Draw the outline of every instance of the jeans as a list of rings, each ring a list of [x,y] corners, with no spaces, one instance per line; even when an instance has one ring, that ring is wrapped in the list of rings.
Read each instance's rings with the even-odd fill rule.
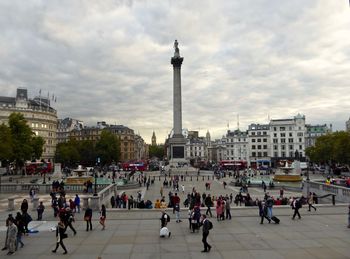
[[[271,220],[272,216],[272,207],[267,207],[267,214],[268,218],[270,218]]]

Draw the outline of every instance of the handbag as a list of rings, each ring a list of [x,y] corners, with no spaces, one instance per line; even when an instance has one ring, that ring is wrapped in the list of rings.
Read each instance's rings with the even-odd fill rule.
[[[84,219],[85,221],[89,221],[90,219],[90,217],[89,216],[85,216]]]

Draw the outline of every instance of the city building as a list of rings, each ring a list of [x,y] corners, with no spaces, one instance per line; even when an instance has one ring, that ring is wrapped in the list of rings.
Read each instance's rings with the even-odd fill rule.
[[[185,156],[186,160],[198,162],[199,161],[207,161],[208,158],[207,151],[206,139],[203,137],[199,137],[199,132],[197,131],[188,131],[188,136],[186,140],[185,151]]]
[[[254,168],[269,167],[271,166],[271,147],[270,128],[270,124],[252,124],[248,126],[248,136],[249,156],[247,160],[248,161],[248,165]]]
[[[306,125],[305,142],[305,148],[309,147],[314,146],[318,137],[325,135],[332,132],[332,123],[328,129],[327,124],[322,124],[324,125]]]
[[[226,158],[227,160],[236,161],[248,161],[249,155],[248,135],[246,131],[242,131],[238,129],[233,131],[229,130],[228,130],[225,137],[226,139],[225,144],[226,142]]]
[[[271,160],[272,166],[276,166],[279,160],[293,160],[297,151],[300,157],[305,157],[305,137],[306,131],[305,120],[305,116],[299,114],[291,119],[281,119],[271,120],[269,126],[270,126],[271,156]]]
[[[83,129],[84,126],[82,121],[76,119],[70,118],[66,118],[64,119],[58,119],[57,134],[57,143],[64,143],[68,141],[69,140],[70,132],[73,130],[79,130]]]
[[[97,126],[91,127],[85,127],[81,129],[75,129],[70,132],[69,137],[78,141],[86,140],[90,140],[96,143],[100,138],[102,130],[106,130],[118,136],[120,140],[120,150],[121,154],[120,158],[121,162],[133,160],[148,159],[148,149],[143,139],[139,136],[134,133],[134,130],[122,125],[109,125],[105,122],[98,122]]]
[[[8,119],[11,113],[21,113],[27,121],[28,125],[37,136],[41,136],[45,142],[43,149],[42,158],[48,161],[53,159],[55,154],[57,141],[57,112],[50,104],[50,97],[45,98],[41,96],[30,99],[28,96],[28,90],[24,88],[18,88],[17,90],[16,97],[0,97],[0,123],[8,124]]]

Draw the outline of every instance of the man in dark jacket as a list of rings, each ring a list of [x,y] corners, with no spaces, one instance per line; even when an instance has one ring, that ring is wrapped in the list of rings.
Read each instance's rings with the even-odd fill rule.
[[[205,214],[203,214],[202,217],[202,222],[201,224],[203,228],[202,229],[202,241],[204,246],[204,250],[200,251],[203,252],[210,252],[211,248],[211,244],[210,246],[207,241],[207,237],[208,237],[211,224],[207,218]]]

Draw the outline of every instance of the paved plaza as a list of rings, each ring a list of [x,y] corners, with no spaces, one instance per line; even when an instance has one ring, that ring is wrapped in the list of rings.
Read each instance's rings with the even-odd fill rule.
[[[347,227],[347,214],[348,210],[346,204],[333,206],[324,204],[318,205],[317,211],[308,212],[305,206],[301,209],[302,220],[291,220],[293,210],[288,206],[274,206],[274,214],[279,217],[281,221],[279,225],[265,223],[261,226],[257,207],[231,207],[232,220],[218,221],[211,217],[214,227],[210,234],[208,240],[212,247],[211,253],[200,253],[203,249],[201,233],[191,233],[188,227],[187,212],[186,208],[181,211],[182,223],[176,223],[174,214],[169,210],[171,221],[168,226],[173,235],[168,239],[159,238],[160,223],[159,219],[161,212],[157,210],[123,210],[107,209],[106,230],[102,231],[98,222],[99,214],[94,212],[93,221],[93,231],[86,232],[82,213],[76,215],[76,221],[74,225],[78,232],[75,237],[70,229],[66,230],[69,236],[64,242],[68,250],[68,255],[62,255],[63,250],[58,250],[57,254],[50,253],[55,244],[55,233],[50,230],[57,223],[49,206],[50,199],[47,195],[39,195],[40,200],[44,200],[46,207],[44,215],[44,221],[31,221],[31,227],[39,231],[23,238],[25,246],[9,257],[16,258],[78,258],[95,259],[99,257],[103,259],[114,258],[210,258],[350,258],[350,231]],[[125,191],[128,194],[136,194],[140,189],[145,199],[150,199],[153,203],[159,196],[161,182],[157,181],[147,191],[145,187]],[[5,236],[5,220],[7,216],[7,195],[0,194],[0,213],[2,220],[2,225],[0,229],[0,242],[3,247]],[[230,186],[224,189],[221,180],[213,180],[210,194],[215,195],[237,193],[240,189]],[[180,193],[181,200],[194,187],[201,193],[205,191],[204,181],[185,181],[185,194]],[[249,188],[249,192],[254,197],[261,197],[265,194],[262,189]],[[17,194],[16,206],[19,210],[20,200],[29,195]],[[287,197],[301,194],[287,191]],[[0,251],[0,256],[5,259],[6,251]],[[272,190],[270,194],[278,196],[278,190]],[[37,212],[33,211],[32,215],[34,219]],[[167,198],[168,189],[164,191]]]

